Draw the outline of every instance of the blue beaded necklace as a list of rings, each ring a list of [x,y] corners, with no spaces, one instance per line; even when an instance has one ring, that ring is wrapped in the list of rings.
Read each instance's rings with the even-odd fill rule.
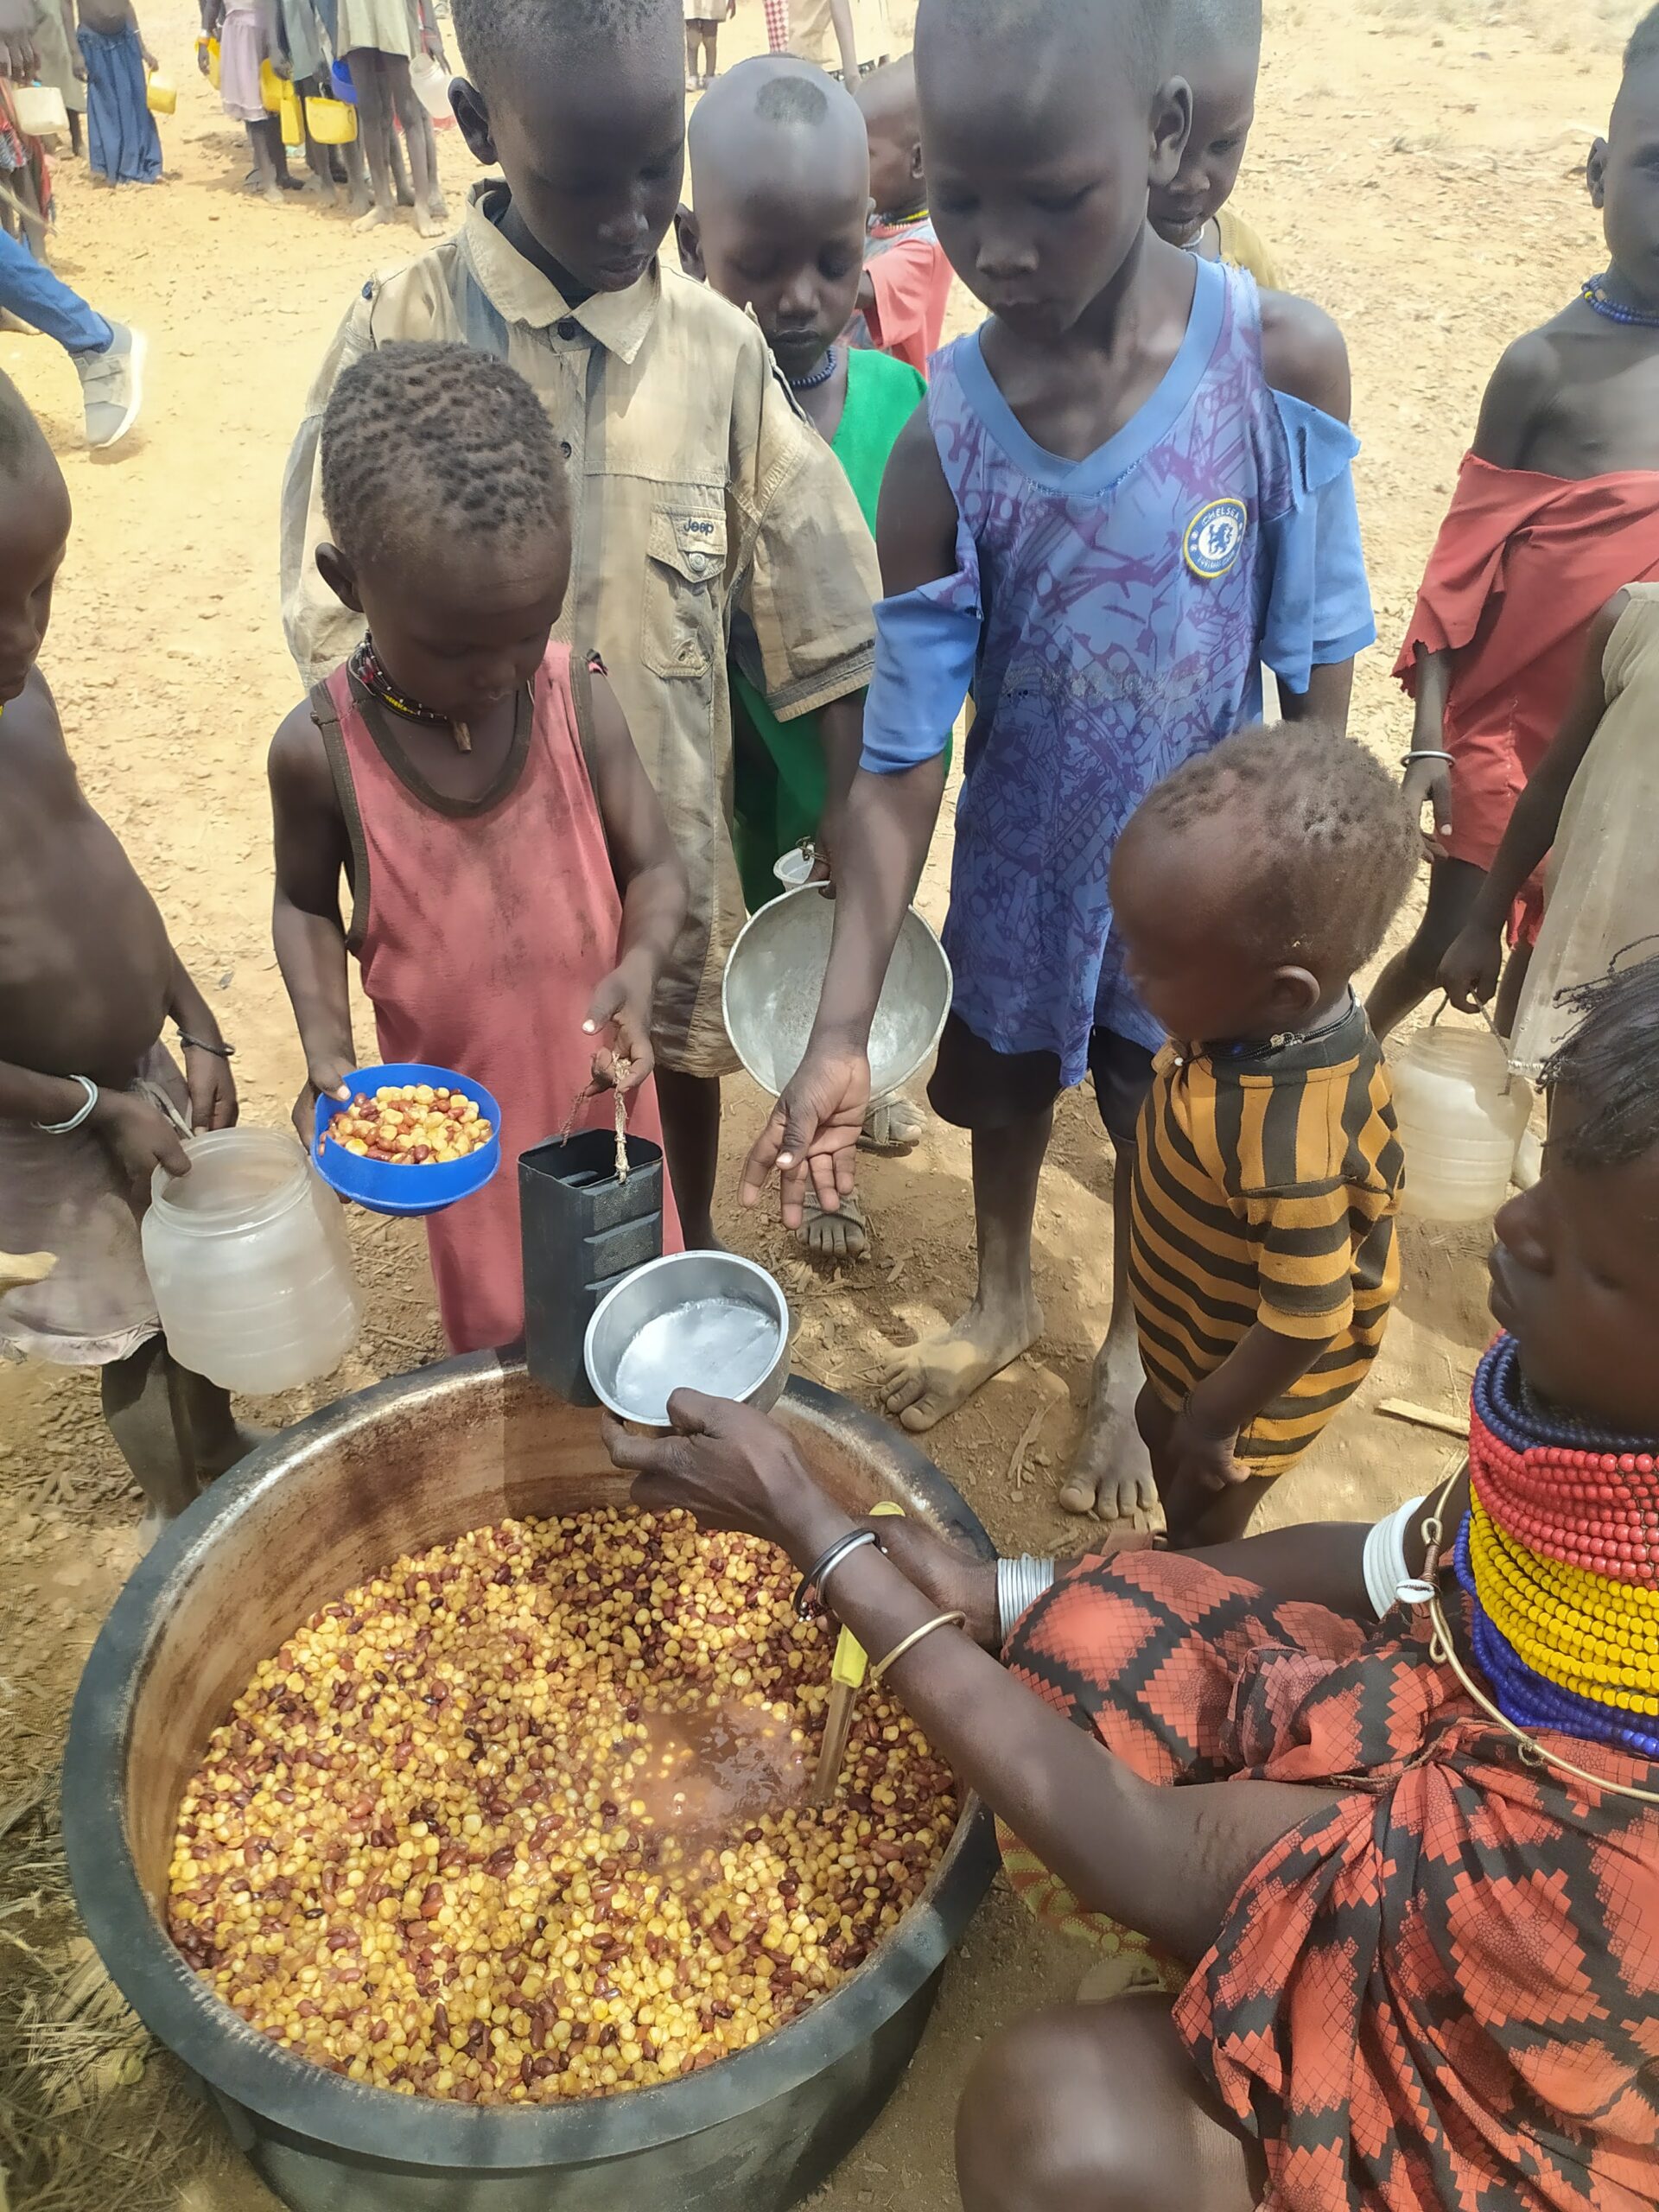
[[[835,373],[838,362],[837,349],[832,346],[828,350],[819,368],[804,377],[786,378],[792,391],[798,392],[813,390],[827,383]]]
[[[1588,280],[1581,288],[1580,296],[1593,311],[1607,319],[1626,326],[1659,330],[1659,311],[1650,311],[1630,308],[1611,299],[1605,290],[1606,276]]]

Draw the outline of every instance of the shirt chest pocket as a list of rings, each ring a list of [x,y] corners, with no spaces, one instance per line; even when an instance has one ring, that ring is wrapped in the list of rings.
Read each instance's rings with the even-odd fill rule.
[[[651,516],[643,601],[642,658],[652,673],[664,678],[700,678],[709,674],[719,652],[722,622],[727,543],[724,518],[717,514],[659,508]]]

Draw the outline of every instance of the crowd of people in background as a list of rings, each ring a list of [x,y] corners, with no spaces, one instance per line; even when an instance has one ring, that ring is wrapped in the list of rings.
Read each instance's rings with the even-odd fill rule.
[[[302,191],[346,212],[360,232],[394,223],[407,208],[421,237],[442,236],[450,219],[439,176],[436,132],[451,128],[450,68],[435,0],[203,0],[194,60],[247,140],[246,187],[276,205]],[[117,444],[130,429],[143,404],[147,340],[142,332],[104,316],[51,272],[54,162],[85,158],[94,181],[110,186],[154,185],[165,176],[158,119],[175,111],[177,86],[145,41],[132,0],[11,0],[13,70],[0,75],[0,315],[56,339],[71,355],[85,389],[87,444],[97,450]],[[893,46],[885,0],[815,0],[791,13],[785,0],[765,0],[772,49],[833,62],[849,84],[889,61]],[[734,15],[737,0],[707,14],[708,0],[684,0],[687,91],[706,90],[718,75],[718,29]],[[16,95],[52,93],[62,113],[46,123]],[[950,273],[939,257],[933,281],[941,305]],[[916,207],[895,208],[899,226],[916,221]]]

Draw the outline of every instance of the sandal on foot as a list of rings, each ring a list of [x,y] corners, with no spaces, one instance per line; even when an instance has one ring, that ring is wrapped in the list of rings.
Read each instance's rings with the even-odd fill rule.
[[[897,1092],[872,1103],[857,1142],[859,1148],[881,1154],[902,1155],[914,1149],[925,1132],[927,1119],[922,1109],[902,1092]]]
[[[855,1192],[842,1197],[838,1212],[831,1213],[824,1210],[810,1192],[805,1199],[803,1222],[794,1234],[812,1261],[830,1264],[864,1258],[869,1250],[868,1219]]]

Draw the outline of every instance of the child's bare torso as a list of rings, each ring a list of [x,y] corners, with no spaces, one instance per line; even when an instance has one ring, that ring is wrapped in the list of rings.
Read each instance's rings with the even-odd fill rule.
[[[0,720],[0,1058],[46,1074],[81,1074],[110,1084],[130,1083],[136,1063],[159,1039],[169,1000],[173,954],[162,916],[113,833],[86,800],[67,749],[48,687],[37,670]]]
[[[1574,480],[1627,471],[1659,470],[1659,330],[1616,323],[1579,301],[1522,343],[1535,359],[1536,390],[1516,428],[1516,467]]]
[[[81,26],[97,32],[107,34],[117,33],[127,28],[132,18],[131,0],[78,0],[78,16]]]

